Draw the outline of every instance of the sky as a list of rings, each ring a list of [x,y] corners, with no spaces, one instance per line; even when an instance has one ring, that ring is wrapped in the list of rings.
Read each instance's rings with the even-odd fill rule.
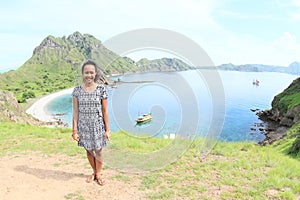
[[[188,37],[202,47],[216,65],[228,63],[238,64],[259,64],[287,66],[296,61],[300,61],[300,0],[179,0],[60,0],[44,1],[38,0],[13,0],[9,1],[1,1],[0,6],[0,72],[18,68],[31,57],[34,49],[48,36],[60,37],[67,36],[77,31],[90,34],[103,42],[119,34],[133,30],[147,28],[154,28],[171,30]],[[165,54],[157,50],[149,51],[141,51],[127,55],[135,60],[145,57],[151,59],[162,57],[175,57],[171,54]]]

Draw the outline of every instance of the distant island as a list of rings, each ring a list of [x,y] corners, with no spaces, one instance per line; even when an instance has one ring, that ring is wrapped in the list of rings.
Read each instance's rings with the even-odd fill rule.
[[[257,64],[253,64],[235,65],[230,63],[228,64],[223,64],[219,66],[217,66],[217,69],[224,70],[238,71],[249,72],[275,72],[292,74],[296,75],[300,75],[300,62],[293,62],[288,67],[269,65]]]

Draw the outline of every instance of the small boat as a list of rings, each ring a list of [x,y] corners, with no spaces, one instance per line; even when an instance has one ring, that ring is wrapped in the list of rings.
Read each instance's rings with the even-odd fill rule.
[[[255,80],[253,80],[253,85],[259,86],[259,80],[257,79]]]
[[[138,123],[143,123],[148,122],[152,120],[152,116],[150,112],[149,114],[143,114],[142,116],[138,117],[139,118],[135,121]]]

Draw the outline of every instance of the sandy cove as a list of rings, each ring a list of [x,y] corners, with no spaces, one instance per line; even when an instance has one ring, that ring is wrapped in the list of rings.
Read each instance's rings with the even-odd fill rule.
[[[73,90],[73,88],[69,88],[61,91],[50,94],[39,99],[31,106],[26,110],[26,113],[30,114],[34,117],[41,121],[48,122],[52,122],[56,121],[54,118],[54,116],[48,113],[47,112],[45,108],[51,101],[60,96],[68,94],[71,94]]]

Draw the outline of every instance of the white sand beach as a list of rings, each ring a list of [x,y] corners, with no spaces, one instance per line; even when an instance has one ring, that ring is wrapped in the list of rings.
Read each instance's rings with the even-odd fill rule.
[[[53,93],[41,98],[38,100],[30,107],[26,110],[26,113],[30,114],[41,121],[48,122],[53,122],[55,121],[54,116],[53,116],[46,112],[45,108],[47,105],[49,103],[56,98],[63,95],[67,94],[71,94],[73,90],[73,88],[69,88],[58,92]]]

